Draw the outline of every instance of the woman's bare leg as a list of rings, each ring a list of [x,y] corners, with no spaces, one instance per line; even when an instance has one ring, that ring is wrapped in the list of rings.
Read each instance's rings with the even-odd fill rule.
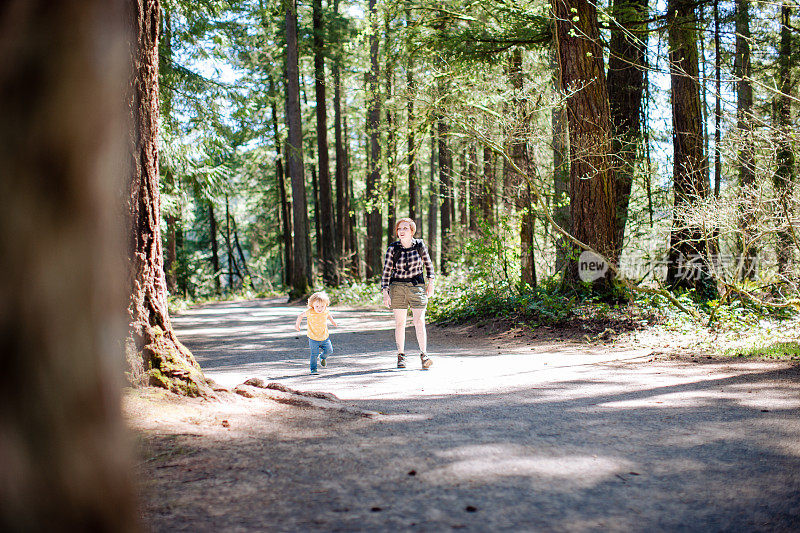
[[[414,325],[420,350],[423,353],[427,353],[427,337],[425,321],[425,314],[426,310],[425,308],[419,309],[412,309],[412,321]]]
[[[405,335],[407,309],[394,309],[395,327],[395,339],[398,353],[404,353]]]

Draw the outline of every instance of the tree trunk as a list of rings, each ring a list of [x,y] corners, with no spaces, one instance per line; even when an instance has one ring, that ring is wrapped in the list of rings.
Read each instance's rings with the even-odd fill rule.
[[[408,96],[407,107],[408,126],[407,149],[408,179],[409,213],[409,217],[417,222],[418,212],[421,212],[418,199],[419,194],[417,182],[416,141],[416,131],[414,103],[415,97],[415,84],[413,74],[413,70],[414,66],[412,57],[409,55],[408,63],[406,69],[407,91]],[[421,233],[422,228],[422,224],[417,224]],[[407,20],[409,16],[407,11]]]
[[[0,11],[0,26],[6,29],[0,44],[0,101],[4,102],[0,120],[0,196],[3,202],[0,218],[5,237],[0,242],[0,299],[3,307],[0,344],[4,371],[0,375],[0,472],[0,530],[9,532],[40,531],[107,531],[130,532],[142,530],[134,494],[128,436],[120,414],[120,369],[123,355],[119,341],[124,336],[125,268],[121,260],[125,253],[119,199],[126,158],[123,82],[130,59],[125,39],[124,11],[136,9],[129,2],[101,1],[18,0],[5,3]]]
[[[316,252],[314,255],[318,262],[321,258],[321,251],[322,235],[319,199],[319,184],[315,166],[312,163],[311,167],[313,211],[313,218],[315,237]]]
[[[346,247],[349,215],[349,208],[345,205],[348,197],[348,189],[345,171],[346,164],[345,157],[345,151],[342,128],[341,74],[340,54],[337,50],[333,63],[332,70],[334,93],[333,101],[334,105],[334,133],[336,165],[335,170],[336,194],[335,244],[334,251],[337,260],[341,262],[343,257],[349,257],[351,251],[347,245]],[[337,16],[339,12],[339,0],[334,0],[334,15]],[[343,264],[336,267],[343,268]]]
[[[230,233],[230,223],[229,202],[226,194],[225,201],[225,235],[226,253],[228,265],[228,292],[230,293],[234,291],[234,278],[233,280],[235,266]]]
[[[370,279],[380,275],[382,270],[382,222],[380,190],[381,175],[380,114],[381,103],[378,84],[379,68],[378,54],[379,50],[379,42],[378,17],[376,0],[369,0],[369,8],[368,13],[371,29],[369,38],[370,48],[370,70],[367,74],[367,94],[368,102],[367,133],[369,137],[369,145],[370,165],[368,169],[366,188],[366,215],[367,237],[365,251],[366,278]]]
[[[489,146],[485,146],[483,152],[483,181],[481,189],[481,210],[484,222],[490,226],[494,224],[495,184],[495,169],[494,154]]]
[[[387,203],[387,242],[392,242],[395,238],[394,227],[397,216],[397,210],[398,198],[395,172],[396,158],[396,140],[394,128],[396,115],[390,103],[393,97],[393,81],[396,61],[390,49],[390,11],[387,10],[385,17],[384,53],[386,57],[385,65],[386,131],[386,177],[389,187]]]
[[[566,231],[571,232],[569,190],[569,152],[566,109],[562,106],[553,107],[551,118],[552,130],[553,162],[553,221]],[[564,272],[567,266],[570,249],[570,245],[562,234],[554,232],[555,260],[555,272]],[[558,91],[560,76],[557,59],[557,52],[553,49],[552,59],[554,75],[554,89]]]
[[[714,182],[714,193],[716,197],[720,197],[721,183],[721,148],[720,150],[722,113],[721,102],[722,97],[721,88],[721,62],[720,39],[720,22],[718,4],[718,0],[714,0],[713,6],[714,18],[715,74],[715,133],[714,138],[715,154],[714,171],[715,169]]]
[[[793,128],[791,114],[792,94],[791,68],[794,64],[792,57],[793,50],[792,43],[791,6],[790,2],[784,2],[780,9],[780,39],[778,61],[778,79],[780,94],[777,98],[776,109],[777,166],[773,179],[775,189],[779,196],[786,219],[784,227],[778,232],[776,253],[779,273],[786,278],[791,274],[793,242],[791,230],[791,222],[795,177],[795,158],[792,144],[797,131]]]
[[[288,129],[287,156],[287,168],[291,182],[294,238],[293,243],[294,258],[292,271],[290,297],[299,298],[307,294],[311,283],[311,253],[304,174],[302,136],[302,119],[300,107],[300,88],[297,33],[297,16],[295,0],[288,0],[285,19],[286,27],[286,108],[286,117]]]
[[[452,211],[452,184],[451,180],[452,162],[452,156],[448,147],[447,136],[450,128],[441,114],[437,120],[438,152],[440,228],[441,236],[440,269],[443,276],[447,274],[447,262],[450,258],[449,254],[452,238],[451,233]]]
[[[221,290],[220,275],[221,275],[220,268],[218,247],[217,234],[217,227],[215,215],[213,208],[213,204],[209,201],[208,209],[210,230],[211,260],[213,275],[215,286],[215,294],[220,294]]]
[[[616,244],[616,202],[614,194],[615,173],[610,160],[610,115],[603,60],[603,52],[600,44],[595,5],[585,0],[554,0],[554,10],[556,17],[556,38],[559,61],[560,89],[564,93],[581,88],[567,98],[566,105],[570,147],[570,209],[572,233],[578,239],[613,261]],[[578,282],[578,265],[576,260],[570,260],[567,280]],[[604,285],[611,276],[609,269],[607,276],[597,281]]]
[[[753,138],[753,93],[751,77],[750,42],[750,0],[736,0],[736,47],[734,67],[734,76],[736,80],[737,106],[738,154],[736,164],[738,171],[739,185],[746,189],[752,187],[755,182],[755,150]],[[755,277],[754,258],[757,250],[753,244],[755,219],[754,212],[756,207],[754,199],[745,190],[746,200],[739,221],[740,233],[738,246],[743,278],[753,279]]]
[[[166,215],[167,237],[167,248],[165,262],[164,266],[167,286],[167,291],[171,294],[175,294],[177,289],[177,246],[176,239],[177,235],[176,228],[179,222],[179,218],[174,215]]]
[[[642,106],[645,46],[647,41],[647,0],[613,0],[612,15],[617,23],[612,25],[610,46],[608,76],[608,94],[610,107],[612,131],[612,156],[617,166],[615,185],[615,193],[617,202],[616,219],[615,254],[613,259],[618,265],[624,244],[625,227],[628,217],[628,209],[634,174],[640,158]]]
[[[176,227],[175,233],[176,249],[176,267],[177,289],[184,297],[188,297],[188,281],[187,270],[184,247],[184,232],[181,224],[179,223]]]
[[[694,200],[705,197],[708,191],[704,169],[702,123],[698,77],[699,71],[695,29],[697,22],[694,10],[695,4],[686,0],[672,0],[668,3],[667,16],[669,38],[673,127],[673,158],[674,206],[676,210],[684,209]],[[701,296],[708,296],[716,292],[712,286],[707,268],[703,266],[707,250],[707,242],[701,228],[687,223],[676,216],[673,220],[667,266],[667,282],[674,287],[696,289]],[[687,263],[691,261],[691,270],[687,270]]]
[[[250,287],[254,290],[256,289],[253,280],[253,278],[249,269],[239,238],[237,225],[234,216],[230,215],[230,220],[233,227],[233,231],[234,243],[238,254],[242,272],[249,282]],[[244,285],[244,277],[243,279],[243,287]]]
[[[336,236],[335,231],[331,182],[329,170],[329,163],[327,129],[327,112],[325,80],[323,19],[322,0],[313,0],[313,9],[315,89],[318,161],[320,214],[322,231],[321,254],[323,282],[329,286],[338,286],[338,257],[335,251]]]
[[[276,163],[276,178],[281,206],[280,212],[281,220],[283,249],[284,253],[284,272],[282,277],[284,285],[289,286],[291,282],[291,274],[293,270],[293,261],[294,259],[292,237],[292,212],[291,203],[287,196],[284,173],[282,144],[278,128],[277,103],[277,94],[272,77],[270,75],[269,84],[269,90],[271,98],[271,104],[273,135],[275,145]]]
[[[469,164],[467,160],[467,149],[465,146],[460,153],[460,163],[461,171],[459,175],[458,190],[459,191],[458,200],[459,224],[465,230],[469,227],[468,212],[468,184]]]
[[[437,248],[437,237],[439,212],[439,195],[437,191],[436,175],[437,147],[435,125],[431,125],[430,136],[430,166],[429,189],[428,231],[427,246],[432,260],[435,265],[438,261]]]
[[[530,161],[527,143],[529,132],[527,102],[524,93],[524,83],[522,67],[522,52],[521,48],[514,48],[508,58],[507,71],[513,95],[511,101],[513,122],[508,133],[507,149],[516,165],[528,175],[530,172]],[[507,201],[512,203],[520,217],[520,264],[521,280],[530,286],[534,286],[533,239],[533,208],[529,194],[530,188],[526,182],[528,177],[509,168],[505,180]]]
[[[128,189],[129,279],[130,298],[128,307],[129,329],[125,342],[129,381],[136,385],[153,385],[163,387],[182,394],[212,396],[213,392],[207,384],[199,366],[190,352],[177,340],[169,318],[160,233],[160,204],[157,143],[159,110],[158,101],[158,32],[160,7],[158,1],[138,2],[131,23],[132,34],[136,39],[133,51],[133,72],[130,82],[129,106],[132,124],[132,134],[130,139],[131,167]]]
[[[350,146],[346,114],[343,118],[344,137],[348,140],[344,145],[344,158],[345,182],[347,186],[346,212],[348,213],[347,238],[346,245],[348,253],[348,260],[350,267],[351,276],[355,279],[361,279],[360,260],[357,233],[357,220],[354,208],[354,198],[355,200],[353,180],[349,180],[349,150]]]
[[[471,142],[469,146],[468,153],[469,168],[467,177],[469,182],[469,230],[474,233],[478,231],[478,222],[480,210],[479,202],[481,197],[480,188],[477,177],[478,163],[477,143]]]

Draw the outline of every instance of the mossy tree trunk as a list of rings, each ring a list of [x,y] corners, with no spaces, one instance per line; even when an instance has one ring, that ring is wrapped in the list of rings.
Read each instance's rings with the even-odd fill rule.
[[[129,300],[128,307],[129,329],[125,344],[128,367],[128,377],[131,384],[160,386],[181,394],[209,396],[213,394],[192,354],[177,340],[168,315],[166,280],[163,265],[160,228],[160,206],[157,141],[157,128],[159,113],[158,86],[158,39],[160,6],[158,0],[137,0],[133,6],[128,20],[133,64],[127,101],[131,118],[130,151],[131,155],[127,198],[128,220]]]
[[[118,221],[120,161],[124,159],[124,109],[122,92],[128,58],[125,46],[123,20],[126,3],[118,0],[11,0],[0,9],[0,26],[7,29],[0,43],[0,101],[4,102],[0,120],[0,185],[2,237],[0,241],[0,359],[0,532],[56,531],[102,531],[131,532],[140,530],[120,401],[122,348],[119,341],[124,335],[123,231]]]

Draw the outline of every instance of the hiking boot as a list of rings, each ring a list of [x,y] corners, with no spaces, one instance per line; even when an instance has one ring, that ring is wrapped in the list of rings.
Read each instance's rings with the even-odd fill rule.
[[[397,368],[406,368],[406,361],[405,354],[403,353],[398,353],[397,358]]]
[[[320,358],[320,359],[319,363],[321,367],[326,367],[327,365],[327,358]]]
[[[422,368],[427,370],[428,369],[432,366],[433,362],[425,353],[421,353],[420,356]]]

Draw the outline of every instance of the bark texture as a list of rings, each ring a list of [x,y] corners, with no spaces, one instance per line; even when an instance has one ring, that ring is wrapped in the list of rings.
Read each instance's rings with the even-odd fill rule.
[[[366,278],[372,278],[381,274],[382,266],[382,216],[380,207],[382,203],[380,195],[381,169],[380,118],[381,104],[378,84],[379,66],[378,14],[376,0],[369,0],[369,17],[371,28],[369,40],[370,44],[370,69],[367,75],[367,96],[369,101],[367,119],[367,131],[369,138],[369,164],[366,187],[366,214],[367,236],[365,252]]]
[[[294,261],[292,267],[290,296],[297,299],[308,293],[311,282],[311,253],[304,172],[302,138],[302,120],[300,106],[300,89],[297,32],[297,14],[295,1],[291,0],[287,3],[285,19],[287,46],[286,51],[286,79],[284,85],[286,89],[286,118],[288,129],[287,158],[287,170],[291,181],[292,197]]]
[[[753,107],[753,97],[750,41],[751,37],[750,26],[750,0],[737,0],[736,5],[736,45],[734,71],[736,81],[737,103],[737,127],[739,139],[738,143],[739,149],[736,166],[738,167],[739,184],[743,187],[751,187],[756,181],[756,154],[753,133],[754,126]],[[755,278],[754,257],[756,253],[754,226],[756,222],[754,215],[756,200],[749,195],[739,219],[740,236],[737,248],[741,256],[742,278]]]
[[[126,2],[104,0],[13,0],[0,7],[0,100],[4,105],[0,118],[0,190],[0,228],[0,361],[0,532],[65,531],[103,531],[130,532],[140,530],[131,477],[130,450],[120,412],[123,352],[121,341],[125,335],[125,229],[120,221],[125,155],[125,82],[129,60],[124,25]]]
[[[338,286],[339,278],[339,263],[335,248],[336,241],[334,221],[334,213],[329,164],[327,128],[327,110],[325,76],[323,11],[322,0],[313,0],[313,11],[314,45],[315,52],[314,59],[317,140],[319,197],[320,224],[322,232],[321,255],[323,279],[326,285]]]
[[[561,91],[566,94],[566,113],[569,132],[570,190],[570,213],[572,234],[578,239],[612,260],[615,249],[616,224],[615,173],[610,161],[611,141],[610,114],[602,51],[600,43],[595,4],[584,0],[554,0],[553,7],[556,18],[556,33]],[[573,260],[569,263],[567,280],[578,281],[578,262]]]
[[[791,18],[791,4],[785,1],[780,8],[780,45],[778,61],[778,75],[780,94],[777,98],[776,109],[777,161],[777,166],[773,179],[776,190],[780,196],[786,218],[786,226],[779,232],[776,252],[779,272],[784,276],[789,276],[793,254],[793,239],[790,226],[793,213],[791,200],[794,193],[796,178],[796,166],[793,148],[793,136],[796,132],[792,125],[791,108],[793,99],[791,93],[792,89],[791,68],[793,64],[792,57],[793,50]]]
[[[341,80],[341,54],[338,50],[333,60],[332,72],[334,91],[333,99],[334,111],[334,133],[335,155],[336,160],[335,169],[336,197],[335,238],[335,254],[340,260],[344,259],[341,269],[351,260],[351,250],[346,246],[349,229],[349,205],[347,205],[348,189],[345,171],[346,167],[342,117]],[[339,15],[339,0],[334,0],[334,14]]]
[[[167,304],[167,290],[161,243],[159,179],[157,142],[159,109],[158,90],[158,42],[160,3],[156,0],[138,0],[130,10],[128,22],[132,43],[131,49],[133,64],[127,101],[131,118],[130,153],[130,174],[127,192],[129,281],[130,297],[128,307],[129,331],[126,341],[126,354],[128,365],[128,379],[132,384],[160,386],[181,394],[209,396],[214,395],[193,355],[177,339],[170,322]]]

